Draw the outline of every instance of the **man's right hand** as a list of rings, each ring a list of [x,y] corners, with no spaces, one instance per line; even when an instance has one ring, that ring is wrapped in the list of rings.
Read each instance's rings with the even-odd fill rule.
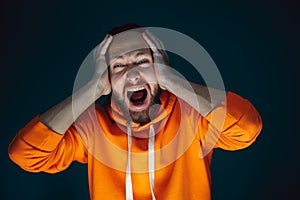
[[[93,51],[93,55],[95,66],[95,70],[92,78],[90,82],[90,83],[94,84],[98,84],[97,85],[95,93],[95,101],[103,95],[108,95],[111,91],[111,85],[109,79],[108,66],[105,55],[110,44],[113,38],[111,35],[107,35],[104,39]]]
[[[81,113],[82,113],[92,104],[99,98],[103,95],[108,95],[111,91],[111,86],[109,81],[108,74],[107,65],[105,57],[106,52],[112,40],[112,35],[107,35],[103,41],[93,50],[93,57],[95,65],[95,71],[90,81],[74,93],[45,112],[40,115],[40,121],[54,131],[60,134],[64,134]]]

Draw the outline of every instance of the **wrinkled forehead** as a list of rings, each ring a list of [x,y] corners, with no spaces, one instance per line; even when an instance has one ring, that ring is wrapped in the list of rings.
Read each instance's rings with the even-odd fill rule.
[[[126,31],[113,36],[113,39],[110,45],[107,53],[110,60],[112,60],[127,53],[141,49],[149,49],[149,47],[145,40],[143,38],[141,33],[140,32],[132,31]]]

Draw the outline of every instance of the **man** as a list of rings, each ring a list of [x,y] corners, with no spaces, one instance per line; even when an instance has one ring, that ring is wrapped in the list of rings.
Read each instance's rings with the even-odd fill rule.
[[[247,147],[254,142],[262,127],[261,118],[250,102],[231,92],[227,93],[224,99],[224,91],[208,88],[185,80],[176,73],[168,64],[168,60],[161,42],[150,32],[142,28],[126,25],[114,29],[92,52],[95,59],[95,71],[90,81],[69,97],[35,118],[19,131],[9,147],[10,158],[22,168],[31,172],[41,172],[55,173],[65,169],[74,161],[88,164],[90,199],[199,199],[206,200],[210,199],[210,165],[212,154],[212,148],[220,148],[228,150],[237,150]],[[93,106],[95,101],[105,95],[110,95],[105,104]],[[210,99],[212,92],[214,99]]]

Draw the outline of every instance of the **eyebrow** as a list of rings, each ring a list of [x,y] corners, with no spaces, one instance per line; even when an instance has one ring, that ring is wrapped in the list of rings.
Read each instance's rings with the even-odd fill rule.
[[[143,55],[145,55],[145,53],[143,52],[139,52],[134,56],[137,57]]]
[[[146,53],[141,51],[138,51],[137,53],[136,51],[135,58],[142,55],[146,55]],[[123,59],[123,55],[122,55],[120,56],[119,56],[110,60],[114,61],[118,59]],[[131,53],[127,53],[130,55],[131,55]]]

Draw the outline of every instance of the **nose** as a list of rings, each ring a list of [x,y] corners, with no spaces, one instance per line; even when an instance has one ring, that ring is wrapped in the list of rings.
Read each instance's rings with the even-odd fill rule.
[[[135,68],[137,67],[132,67],[134,68],[130,68],[127,72],[127,76],[126,74],[127,82],[128,80],[131,84],[135,84],[139,81],[140,77],[139,71]]]

